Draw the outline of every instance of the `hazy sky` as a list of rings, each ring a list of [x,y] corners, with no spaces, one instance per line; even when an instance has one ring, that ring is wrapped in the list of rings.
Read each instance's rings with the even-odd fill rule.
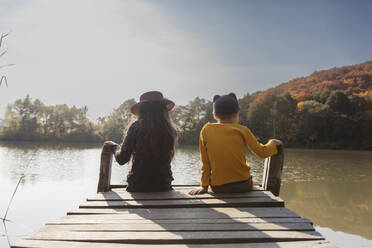
[[[15,63],[13,67],[0,69],[0,75],[7,74],[10,88],[0,87],[0,118],[4,113],[5,105],[29,94],[33,98],[38,98],[47,104],[88,105],[90,118],[107,115],[126,99],[133,98],[137,100],[140,94],[149,90],[159,90],[179,104],[185,104],[197,96],[210,99],[215,94],[234,92],[239,96],[272,87],[295,77],[307,75],[316,70],[345,65],[361,63],[372,59],[372,1],[297,1],[248,1],[172,0],[164,1],[86,0],[0,0],[0,32],[12,31],[3,46],[8,49],[7,55],[0,59],[0,64]]]

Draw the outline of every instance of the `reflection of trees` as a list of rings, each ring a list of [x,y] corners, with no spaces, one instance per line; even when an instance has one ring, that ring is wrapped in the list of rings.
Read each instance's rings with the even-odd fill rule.
[[[316,150],[292,149],[286,149],[286,153],[283,174],[283,185],[280,196],[285,200],[287,206],[303,217],[308,218],[317,225],[331,228],[334,230],[361,235],[369,239],[372,239],[372,227],[370,224],[372,220],[372,197],[372,189],[370,185],[372,178],[370,163],[372,156],[371,152],[365,151]]]
[[[99,144],[93,143],[88,143],[78,142],[80,143],[72,142],[62,142],[64,143],[56,142],[47,142],[49,143],[41,142],[25,142],[7,141],[4,141],[0,142],[0,147],[1,147],[25,153],[31,150],[39,149],[46,150],[64,150],[68,149],[81,150],[96,148],[98,148],[102,145]]]
[[[177,148],[175,156],[171,164],[172,171],[174,179],[173,184],[200,184],[200,176],[201,176],[200,172],[201,166],[199,150],[197,146],[179,146]]]
[[[368,239],[372,239],[372,198],[366,196],[372,195],[372,190],[368,182],[364,183],[359,183],[343,181],[336,182],[318,181],[316,180],[311,182],[289,183],[284,184],[282,189],[281,196],[286,202],[286,206],[293,210],[303,217],[309,218],[315,224],[321,226],[325,226],[337,231],[361,235]]]
[[[17,182],[22,175],[24,177],[20,185],[39,183],[43,181],[50,182],[73,181],[82,180],[82,176],[87,172],[90,174],[95,175],[98,169],[99,163],[95,162],[95,157],[99,158],[99,149],[95,149],[98,147],[86,146],[84,148],[83,144],[74,144],[75,146],[60,145],[52,147],[43,145],[39,146],[36,144],[28,142],[30,143],[17,143],[18,147],[13,144],[11,146],[7,146],[4,144],[0,144],[0,150],[3,150],[2,161],[0,167],[2,177],[10,180],[13,182]],[[30,162],[33,152],[36,152],[34,157]],[[86,172],[86,166],[90,167]],[[91,160],[93,163],[88,165]]]

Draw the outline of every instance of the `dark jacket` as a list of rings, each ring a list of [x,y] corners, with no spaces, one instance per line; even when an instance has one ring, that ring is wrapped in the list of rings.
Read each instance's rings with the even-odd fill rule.
[[[128,130],[127,135],[121,145],[120,150],[115,152],[115,160],[121,165],[127,163],[132,156],[132,167],[127,177],[127,182],[128,184],[126,190],[130,192],[151,192],[172,190],[171,183],[173,180],[170,162],[171,162],[171,158],[167,158],[165,153],[162,157],[160,153],[156,158],[149,153],[144,154],[143,149],[138,149],[138,147],[145,144],[140,144],[139,134],[138,131],[141,127],[141,119],[132,124]]]

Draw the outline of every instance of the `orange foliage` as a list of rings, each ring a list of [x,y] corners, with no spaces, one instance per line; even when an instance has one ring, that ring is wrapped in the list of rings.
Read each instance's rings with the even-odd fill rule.
[[[314,92],[325,91],[332,91],[336,90],[347,91],[351,94],[360,96],[366,99],[372,99],[372,60],[364,63],[356,65],[346,66],[339,68],[333,68],[326,70],[317,71],[306,77],[296,78],[264,91],[258,92],[253,94],[254,102],[260,102],[267,94],[278,95],[289,93],[298,101],[302,101],[311,100],[312,95]]]
[[[304,108],[304,101],[299,101],[301,102],[298,102],[297,107],[297,109],[300,113]]]

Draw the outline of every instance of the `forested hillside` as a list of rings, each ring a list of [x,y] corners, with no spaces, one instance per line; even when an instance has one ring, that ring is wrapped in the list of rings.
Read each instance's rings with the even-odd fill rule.
[[[294,79],[267,90],[246,95],[239,100],[241,108],[240,115],[240,123],[249,127],[256,136],[264,143],[271,138],[277,138],[283,140],[286,146],[295,147],[318,148],[335,148],[372,149],[372,60],[362,64],[314,72],[310,76]],[[69,107],[65,105],[45,106],[41,101],[32,99],[28,96],[9,105],[4,120],[4,126],[0,132],[0,138],[4,140],[35,140],[88,141],[99,142],[109,139],[120,142],[127,126],[134,118],[128,108],[134,103],[134,99],[126,100],[108,116],[100,118],[97,124],[87,119],[87,108]],[[213,121],[211,101],[197,97],[184,106],[176,106],[170,115],[178,131],[179,144],[197,144],[201,128],[207,121]]]
[[[274,136],[284,141],[287,145],[303,147],[336,148],[351,148],[372,149],[372,60],[362,64],[314,72],[310,76],[293,79],[274,88],[248,95],[240,100],[245,109],[241,114],[241,122],[250,127],[255,134],[265,140]]]
[[[253,94],[256,98],[257,101],[261,100],[265,95],[269,94],[278,95],[288,93],[298,101],[310,100],[315,97],[318,101],[324,102],[324,98],[332,91],[343,91],[349,95],[354,95],[367,98],[371,100],[372,96],[372,60],[358,65],[346,66],[339,68],[333,68],[328,70],[316,71],[309,76],[305,77],[297,78],[290,80],[289,82],[283,83],[274,88],[269,89],[265,91]]]

